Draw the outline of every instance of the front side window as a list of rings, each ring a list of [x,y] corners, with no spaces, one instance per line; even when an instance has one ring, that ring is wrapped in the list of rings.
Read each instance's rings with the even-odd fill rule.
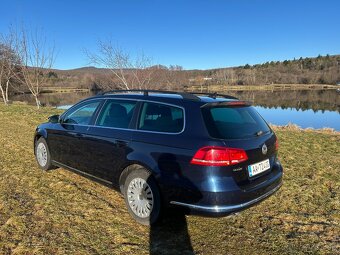
[[[184,119],[184,114],[183,109],[177,107],[154,103],[144,103],[142,109],[139,123],[138,128],[141,130],[154,131],[158,132],[177,133],[183,131]]]
[[[98,118],[96,125],[98,126],[118,128],[128,128],[131,121],[136,104],[136,101],[124,100],[107,100]]]
[[[92,102],[85,103],[78,108],[72,110],[68,113],[67,113],[63,119],[63,123],[72,124],[85,125],[89,125],[92,118],[96,110],[100,103],[100,101],[90,101]]]

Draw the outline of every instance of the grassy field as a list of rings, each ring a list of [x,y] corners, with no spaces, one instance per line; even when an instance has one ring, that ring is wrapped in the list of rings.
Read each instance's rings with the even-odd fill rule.
[[[262,203],[237,215],[218,219],[189,216],[171,216],[160,225],[151,228],[139,225],[129,217],[122,196],[109,188],[63,169],[43,172],[37,168],[32,149],[32,140],[35,126],[57,111],[51,108],[44,108],[37,112],[35,107],[20,105],[12,105],[8,107],[0,105],[0,254],[193,254],[336,254],[340,249],[340,133],[315,131],[303,131],[296,129],[276,129],[280,144],[280,158],[285,169],[284,185],[276,194]]]

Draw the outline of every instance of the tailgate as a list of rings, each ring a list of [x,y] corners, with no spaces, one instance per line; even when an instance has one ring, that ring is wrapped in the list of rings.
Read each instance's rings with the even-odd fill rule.
[[[259,179],[265,179],[265,176],[272,171],[276,157],[276,150],[275,146],[276,140],[276,136],[265,121],[255,109],[255,108],[244,102],[240,101],[228,101],[220,103],[209,103],[201,107],[202,115],[207,129],[211,137],[224,141],[226,147],[231,148],[244,149],[248,158],[246,161],[227,167],[232,169],[233,177],[239,185],[260,182]]]
[[[226,146],[232,148],[240,148],[245,150],[248,156],[248,160],[237,165],[231,166],[232,174],[236,182],[241,185],[244,184],[248,184],[254,180],[259,179],[265,179],[267,174],[271,172],[275,161],[277,153],[275,147],[276,138],[275,133],[271,132],[261,136],[248,139],[226,140],[225,143]],[[257,168],[258,163],[268,163],[269,160],[269,169],[265,168],[262,169],[257,172],[250,172],[252,171],[251,167],[255,164]]]

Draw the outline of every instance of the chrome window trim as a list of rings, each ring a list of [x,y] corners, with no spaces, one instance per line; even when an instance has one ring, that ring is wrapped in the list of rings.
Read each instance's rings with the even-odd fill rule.
[[[106,102],[106,100],[111,99],[123,100],[127,100],[139,102],[145,102],[156,103],[170,106],[182,109],[183,113],[183,119],[184,119],[183,123],[183,127],[181,131],[176,133],[166,132],[152,131],[136,129],[124,128],[107,127],[101,126],[96,125],[98,118],[98,117],[103,109],[99,111],[97,117],[96,115],[95,125],[84,125],[80,124],[64,123],[60,123],[63,125],[70,125],[79,126],[92,127],[110,129],[116,130],[133,131],[141,132],[146,133],[165,134],[172,135],[178,135],[184,132],[186,127],[186,112],[184,107],[178,105],[156,101],[140,99],[120,98],[110,97],[104,98],[94,98],[84,101],[85,102],[95,100],[105,100],[104,105]],[[60,116],[61,117],[74,107],[73,106]]]

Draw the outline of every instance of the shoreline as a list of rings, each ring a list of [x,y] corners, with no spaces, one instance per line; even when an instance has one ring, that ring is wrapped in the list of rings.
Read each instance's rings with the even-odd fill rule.
[[[270,127],[274,129],[274,130],[295,131],[302,131],[313,132],[326,133],[340,135],[340,131],[335,130],[335,129],[330,127],[316,128],[311,127],[303,128],[298,125],[293,123],[289,123],[285,125],[276,125],[272,123],[268,123]],[[32,108],[36,108],[36,106],[35,105],[31,105],[26,102],[20,101],[12,101],[11,103],[10,101],[10,106],[24,106]],[[65,109],[60,109],[56,106],[43,106],[42,109],[47,109],[59,111],[63,111]],[[0,106],[4,106],[4,102],[0,101]]]
[[[270,123],[269,122],[269,126],[273,128],[274,130],[291,131],[299,131],[312,132],[316,132],[333,134],[340,135],[340,131],[338,131],[333,128],[326,127],[322,128],[314,128],[310,127],[306,128],[303,128],[293,123],[289,123],[286,125],[277,125]]]

